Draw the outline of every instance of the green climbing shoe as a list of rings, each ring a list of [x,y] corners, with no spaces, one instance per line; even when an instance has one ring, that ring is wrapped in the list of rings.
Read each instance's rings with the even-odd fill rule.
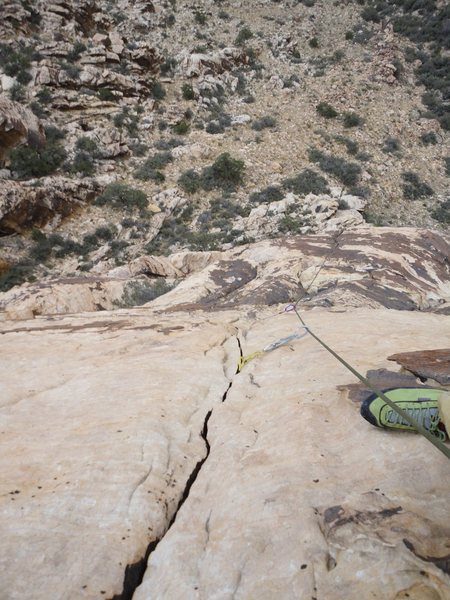
[[[385,395],[398,406],[408,413],[411,418],[442,441],[446,439],[445,430],[439,428],[440,420],[438,399],[445,390],[422,387],[420,388],[398,388],[382,390]],[[383,400],[374,393],[362,402],[360,411],[363,418],[376,427],[388,428],[413,431],[417,430],[406,421]]]

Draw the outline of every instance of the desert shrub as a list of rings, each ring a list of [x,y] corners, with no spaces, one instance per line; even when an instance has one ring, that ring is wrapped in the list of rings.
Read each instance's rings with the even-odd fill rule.
[[[166,140],[164,139],[160,139],[156,141],[154,145],[158,150],[165,151],[169,150],[176,147],[184,145],[184,140],[180,138],[172,137]]]
[[[256,131],[260,131],[267,128],[271,128],[275,127],[277,123],[276,119],[270,116],[264,116],[259,119],[255,120],[252,124],[252,129]]]
[[[403,194],[406,199],[414,200],[426,197],[432,196],[434,193],[432,189],[429,185],[422,181],[416,173],[410,171],[402,173],[402,178],[404,182],[402,185],[403,190]]]
[[[238,45],[244,45],[246,41],[247,41],[253,37],[253,33],[248,27],[244,27],[242,28],[241,28],[235,40],[235,44]]]
[[[110,101],[114,102],[118,100],[118,98],[114,92],[114,91],[109,88],[100,88],[97,93],[99,99],[106,102],[106,101],[110,102]]]
[[[17,263],[5,272],[0,274],[0,291],[5,292],[17,285],[20,285],[26,281],[31,281],[35,280],[33,273],[35,265],[33,261],[28,259],[26,259]]]
[[[50,88],[44,87],[36,94],[36,98],[37,97],[39,102],[43,105],[48,105],[52,100],[52,95],[49,89]]]
[[[193,169],[189,169],[181,174],[181,175],[178,179],[178,185],[187,193],[191,194],[196,192],[200,190],[202,186],[201,183],[201,178],[199,174]]]
[[[48,111],[42,106],[40,102],[34,101],[33,100],[30,104],[30,108],[35,115],[39,118],[42,119],[46,117]]]
[[[10,97],[13,101],[21,103],[25,103],[27,95],[26,93],[26,89],[23,85],[19,83],[15,83],[11,88],[9,92]]]
[[[363,120],[360,116],[355,113],[351,112],[345,112],[342,119],[344,127],[346,128],[350,128],[360,126],[363,124]]]
[[[423,145],[427,146],[428,145],[436,145],[438,142],[437,136],[436,136],[435,132],[431,131],[429,132],[423,133],[420,137],[420,139]]]
[[[401,146],[399,138],[387,137],[384,141],[382,149],[383,152],[387,154],[398,154],[401,150]]]
[[[316,194],[325,194],[330,192],[328,184],[325,178],[313,170],[311,169],[305,169],[294,177],[283,180],[282,185],[285,190],[301,195],[306,195],[310,193]]]
[[[300,229],[304,224],[301,220],[290,215],[286,215],[279,221],[278,229],[280,233],[289,233],[287,232],[295,233],[299,233]]]
[[[319,42],[317,38],[318,37],[314,37],[309,39],[308,43],[310,47],[315,49],[319,47]]]
[[[87,136],[82,136],[77,139],[76,145],[76,149],[85,152],[94,158],[98,158],[100,154],[96,141],[91,138]]]
[[[139,167],[135,170],[134,175],[135,178],[146,181],[151,179],[157,181],[164,181],[164,175],[160,171],[160,169],[164,169],[173,159],[170,152],[160,152],[150,157]]]
[[[350,162],[340,157],[336,157],[332,155],[324,153],[316,149],[311,149],[308,153],[310,160],[318,164],[321,170],[333,176],[346,186],[353,186],[358,183],[361,173],[361,169],[360,165],[354,162]]]
[[[215,134],[224,133],[225,129],[231,126],[231,118],[229,114],[223,113],[215,119],[208,122],[205,128],[205,131],[210,134]]]
[[[34,177],[41,177],[49,175],[56,171],[63,163],[66,158],[66,152],[62,145],[57,141],[50,140],[47,134],[47,142],[45,146],[41,147],[20,146],[12,150],[10,155],[11,167],[12,171],[17,175],[19,179],[28,179]]]
[[[229,188],[233,188],[242,183],[245,170],[245,165],[243,161],[231,157],[229,153],[222,153],[211,166],[203,169],[202,176],[203,185],[204,189],[221,188],[225,189]]]
[[[92,176],[95,172],[95,165],[92,157],[88,152],[82,151],[78,151],[75,155],[73,161],[67,165],[66,169],[68,173],[76,174],[80,174],[87,177]]]
[[[252,95],[248,95],[243,98],[242,101],[247,104],[251,104],[255,102],[255,97]]]
[[[450,199],[448,199],[439,204],[437,207],[435,207],[431,214],[434,219],[442,223],[446,224],[450,224]]]
[[[447,177],[450,177],[450,156],[448,156],[444,158],[445,173]]]
[[[80,73],[80,68],[75,64],[65,61],[61,61],[60,65],[63,71],[72,79],[77,79]]]
[[[115,209],[133,210],[135,207],[142,210],[147,207],[147,195],[142,191],[131,187],[125,184],[113,183],[115,184],[109,184],[102,193],[96,199],[94,203],[99,206],[109,206]]]
[[[186,120],[182,120],[172,126],[172,130],[175,134],[179,135],[183,135],[187,134],[190,128],[189,124]]]
[[[121,299],[117,304],[118,307],[125,308],[142,305],[153,300],[174,288],[174,284],[169,284],[163,279],[158,279],[155,281],[133,281],[127,284]]]
[[[359,150],[359,146],[357,142],[348,138],[344,136],[337,135],[335,138],[336,141],[341,144],[345,146],[348,153],[353,156],[357,155]]]
[[[227,153],[222,153],[212,165],[204,168],[200,174],[193,170],[185,171],[178,180],[178,183],[182,189],[188,193],[194,193],[200,189],[209,190],[216,188],[220,188],[224,190],[232,190],[242,183],[245,170],[245,165],[243,161],[234,159]]]
[[[362,11],[361,15],[364,20],[370,22],[378,23],[381,21],[381,17],[378,10],[373,6],[368,6]]]
[[[173,74],[175,70],[177,65],[177,61],[175,58],[171,57],[166,57],[164,61],[160,66],[160,73],[165,76]]]
[[[321,102],[316,106],[316,110],[318,114],[328,119],[335,118],[338,116],[338,113],[329,103],[325,102]]]
[[[152,95],[154,99],[158,100],[162,100],[166,96],[166,92],[163,86],[159,81],[155,81],[152,86]]]
[[[345,39],[349,41],[353,40],[354,36],[354,32],[350,30],[345,33]]]
[[[268,203],[281,200],[284,198],[284,194],[282,190],[279,186],[269,186],[258,192],[254,192],[249,196],[249,200],[254,203]]]
[[[195,95],[194,90],[192,85],[187,83],[184,83],[182,87],[182,95],[183,99],[187,100],[191,100],[195,99]]]
[[[205,14],[201,12],[197,11],[196,11],[194,15],[194,19],[197,24],[201,25],[205,25],[207,21],[207,18]]]
[[[225,12],[227,11],[220,10],[218,14],[218,18],[222,19],[223,20],[228,20],[230,17],[229,13]]]
[[[71,50],[68,52],[67,57],[69,61],[75,61],[79,59],[82,53],[86,51],[87,48],[84,43],[80,42],[81,41],[76,41],[73,46]]]
[[[139,119],[138,114],[134,114],[130,112],[129,108],[125,105],[120,112],[115,114],[113,120],[114,125],[119,129],[125,128],[131,136],[137,136],[138,132],[138,127]]]
[[[36,52],[33,45],[28,45],[24,42],[19,42],[15,48],[13,48],[8,44],[0,44],[0,64],[5,74],[12,77],[15,77],[19,84],[25,85],[30,82],[32,78],[29,72],[33,60],[37,60],[39,56]]]

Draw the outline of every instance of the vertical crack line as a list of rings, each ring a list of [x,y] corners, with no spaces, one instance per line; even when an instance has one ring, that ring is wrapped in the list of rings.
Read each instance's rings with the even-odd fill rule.
[[[187,481],[181,498],[164,534],[159,538],[150,542],[143,557],[138,561],[126,567],[122,592],[113,596],[110,600],[132,600],[136,590],[142,583],[151,553],[155,551],[158,545],[176,521],[179,511],[189,496],[191,489],[195,482],[205,462],[208,458],[210,454],[211,448],[208,438],[208,423],[213,411],[211,408],[206,414],[200,436],[204,440],[206,451],[205,457],[198,461],[190,475]],[[226,401],[229,392],[233,384],[232,378],[227,388],[222,397],[222,403]],[[238,336],[236,336],[240,357],[241,359],[243,355],[241,342]],[[239,374],[239,368],[238,366],[235,374]]]
[[[204,440],[206,451],[204,458],[197,462],[186,483],[182,496],[163,536],[150,542],[142,559],[126,567],[122,592],[112,597],[111,600],[132,600],[136,590],[142,583],[145,573],[150,555],[154,552],[160,542],[170,529],[175,522],[180,509],[189,496],[191,488],[195,482],[204,463],[207,459],[210,453],[210,444],[208,438],[208,423],[213,411],[211,409],[206,415],[200,436]]]
[[[176,520],[178,513],[182,506],[189,496],[192,487],[196,480],[203,465],[209,456],[210,452],[210,444],[208,438],[208,423],[213,411],[209,410],[205,418],[201,436],[205,443],[206,451],[204,458],[197,462],[186,483],[185,489],[172,518],[168,526],[168,531]]]

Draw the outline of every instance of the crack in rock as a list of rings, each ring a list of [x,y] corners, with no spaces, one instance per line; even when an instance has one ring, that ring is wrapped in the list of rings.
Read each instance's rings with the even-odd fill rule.
[[[206,453],[203,459],[199,460],[188,478],[181,498],[164,534],[159,538],[150,542],[143,557],[136,562],[126,566],[122,592],[113,596],[110,600],[132,600],[136,590],[142,583],[150,556],[155,550],[161,541],[169,531],[175,522],[181,508],[190,495],[190,491],[196,480],[203,466],[210,454],[211,447],[208,438],[208,422],[213,412],[213,408],[207,412],[205,417],[202,430],[200,434],[205,443]],[[222,397],[222,403],[226,401],[229,392],[233,384],[232,378]],[[243,354],[241,342],[238,336],[236,336],[240,358],[242,358]],[[239,368],[237,367],[235,375],[239,374]]]

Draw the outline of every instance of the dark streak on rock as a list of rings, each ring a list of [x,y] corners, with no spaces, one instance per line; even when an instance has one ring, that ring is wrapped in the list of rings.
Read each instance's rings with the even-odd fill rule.
[[[407,539],[403,539],[403,542],[407,549],[420,559],[426,562],[429,562],[433,564],[441,570],[448,575],[450,575],[450,554],[441,557],[425,556],[418,553],[415,549],[414,545]]]

